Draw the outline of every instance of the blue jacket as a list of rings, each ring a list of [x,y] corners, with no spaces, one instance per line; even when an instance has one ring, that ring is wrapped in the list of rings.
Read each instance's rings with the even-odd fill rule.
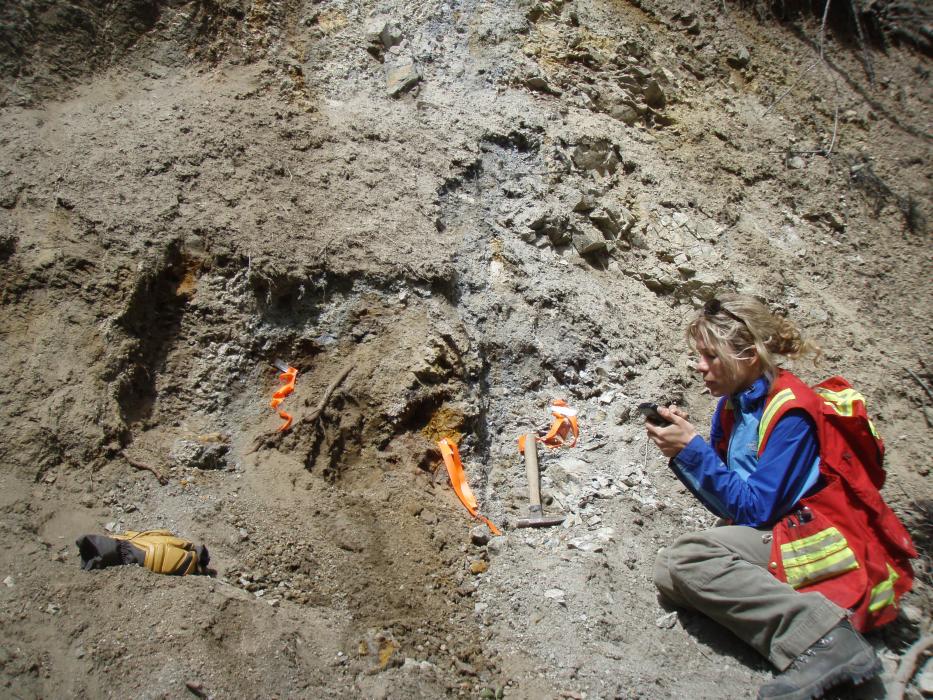
[[[785,514],[817,484],[819,476],[819,446],[814,421],[802,410],[788,411],[776,424],[762,454],[757,454],[758,428],[766,403],[770,382],[763,375],[747,389],[729,398],[734,409],[735,423],[730,439],[725,463],[707,442],[697,435],[671,462],[671,467],[680,480],[714,513],[737,524],[755,527],[768,527]],[[723,437],[720,416],[726,401],[725,396],[720,402],[713,417],[710,442],[715,445]]]

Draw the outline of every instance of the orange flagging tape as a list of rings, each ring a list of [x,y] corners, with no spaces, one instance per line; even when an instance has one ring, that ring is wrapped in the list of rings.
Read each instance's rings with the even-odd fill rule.
[[[579,434],[577,419],[577,411],[569,406],[566,402],[560,399],[552,400],[551,411],[554,419],[545,437],[537,437],[536,441],[542,443],[547,447],[553,449],[563,446],[572,447],[576,444]],[[520,454],[524,452],[524,433],[518,440]],[[568,443],[566,439],[568,433],[572,433],[572,440]]]
[[[478,513],[478,503],[467,481],[462,465],[457,446],[450,438],[444,438],[437,442],[450,478],[451,483],[459,499],[473,517],[483,521],[494,535],[501,535],[501,531],[486,517]]]
[[[298,370],[290,366],[277,362],[276,365],[282,372],[279,376],[279,380],[285,384],[273,393],[273,397],[270,402],[270,406],[274,409],[276,409],[278,414],[285,422],[278,428],[278,432],[282,432],[288,429],[291,425],[293,420],[290,414],[279,408],[287,396],[294,391]]]

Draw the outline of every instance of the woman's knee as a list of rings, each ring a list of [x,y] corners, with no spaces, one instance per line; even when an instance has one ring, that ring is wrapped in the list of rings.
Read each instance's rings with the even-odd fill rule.
[[[660,593],[670,600],[675,597],[673,582],[670,571],[670,557],[669,559],[670,548],[663,548],[658,553],[655,561],[654,572],[654,583]]]
[[[665,550],[667,575],[673,586],[686,585],[696,577],[697,570],[705,568],[706,563],[729,553],[714,538],[708,537],[706,531],[683,534],[670,547]]]

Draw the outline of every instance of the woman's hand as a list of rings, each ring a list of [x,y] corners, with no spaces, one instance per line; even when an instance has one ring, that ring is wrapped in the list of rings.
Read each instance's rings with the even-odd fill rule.
[[[645,425],[649,437],[667,458],[672,459],[698,434],[694,426],[687,421],[688,414],[676,406],[672,406],[668,408],[658,407],[658,413],[672,424],[667,426],[656,426],[646,421]]]
[[[667,409],[668,410],[675,415],[680,417],[685,420],[689,420],[689,414],[685,411],[679,407],[672,403]]]

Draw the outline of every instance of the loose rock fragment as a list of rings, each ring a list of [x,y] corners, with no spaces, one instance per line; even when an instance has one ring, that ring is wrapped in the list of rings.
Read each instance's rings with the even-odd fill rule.
[[[601,207],[589,213],[589,218],[592,223],[605,234],[615,237],[621,232],[621,226],[617,216],[612,211],[605,207]]]
[[[732,55],[727,58],[728,64],[733,67],[739,69],[746,67],[750,61],[750,54],[747,48],[741,45]]]
[[[477,546],[484,546],[489,542],[490,536],[489,529],[485,526],[478,526],[471,529],[470,534],[472,543]]]
[[[583,139],[574,149],[571,155],[571,159],[576,166],[584,170],[593,170],[604,175],[614,173],[618,167],[620,160],[615,148],[609,141],[602,139],[593,140]]]
[[[660,85],[657,80],[650,80],[645,88],[644,97],[646,104],[653,108],[658,109],[663,108],[666,103],[666,97]]]
[[[606,242],[605,238],[594,230],[574,230],[571,234],[571,239],[575,248],[581,255],[585,255],[605,250],[606,248]]]
[[[369,44],[369,51],[378,56],[384,51],[401,44],[404,39],[400,24],[396,21],[384,15],[376,15],[368,20],[365,31],[366,40]]]
[[[392,97],[397,97],[411,90],[421,81],[422,75],[415,61],[411,56],[403,55],[395,57],[390,55],[386,60],[385,68],[387,93]]]
[[[196,440],[179,439],[175,441],[170,456],[172,460],[177,466],[185,468],[195,468],[208,470],[213,469],[227,469],[227,454],[229,450],[229,444]]]

